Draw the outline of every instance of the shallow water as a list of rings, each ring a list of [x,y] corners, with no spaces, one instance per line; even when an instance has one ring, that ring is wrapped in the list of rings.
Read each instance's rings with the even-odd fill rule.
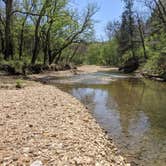
[[[114,72],[99,72],[94,74],[88,74],[64,78],[59,80],[52,80],[52,82],[59,86],[61,89],[66,91],[74,96],[87,106],[97,121],[107,132],[114,140],[124,156],[126,156],[132,165],[157,166],[166,166],[166,84],[153,81],[135,78],[134,76],[125,75]]]

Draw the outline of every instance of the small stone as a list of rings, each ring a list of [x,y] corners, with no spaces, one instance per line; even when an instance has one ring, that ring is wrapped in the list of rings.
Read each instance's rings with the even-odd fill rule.
[[[103,166],[98,162],[96,162],[95,166]]]
[[[57,135],[58,134],[52,134],[51,137],[55,137],[56,139]]]
[[[39,160],[37,160],[33,162],[30,166],[43,166],[42,162]]]
[[[16,161],[19,159],[17,157],[12,157],[14,158],[11,160]]]
[[[10,118],[10,116],[8,115],[6,115],[6,118]]]
[[[30,158],[29,157],[24,155],[22,158],[22,161],[26,163],[29,163],[30,162]]]
[[[30,153],[31,151],[29,147],[25,147],[24,149],[23,147],[23,153]]]
[[[34,126],[31,124],[29,124],[29,127],[32,128]]]

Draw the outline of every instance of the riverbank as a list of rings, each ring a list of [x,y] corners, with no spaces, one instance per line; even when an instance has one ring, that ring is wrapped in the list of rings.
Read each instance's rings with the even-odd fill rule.
[[[55,80],[60,78],[63,77],[70,77],[75,75],[95,73],[101,71],[106,71],[117,70],[118,72],[118,68],[108,67],[104,66],[88,65],[81,65],[83,66],[78,66],[77,69],[74,69],[62,71],[46,71],[42,73],[38,74],[29,75],[28,78],[28,79],[41,82],[46,83],[47,83],[51,80]]]
[[[0,90],[1,97],[0,100],[0,130],[1,134],[0,143],[0,165],[29,165],[35,162],[39,165],[97,165],[95,166],[103,165],[127,165],[124,158],[120,154],[112,141],[106,135],[93,118],[86,108],[77,100],[68,94],[59,90],[55,87],[33,82],[24,81],[25,86],[21,89],[15,89],[14,86],[8,89],[2,88]]]

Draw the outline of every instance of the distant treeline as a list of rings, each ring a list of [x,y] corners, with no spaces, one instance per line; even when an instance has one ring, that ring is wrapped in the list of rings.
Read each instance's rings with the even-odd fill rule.
[[[128,71],[132,71],[139,67],[145,72],[154,75],[159,75],[166,78],[166,1],[162,0],[143,0],[141,1],[137,0],[137,2],[146,11],[141,12],[134,9],[134,3],[136,3],[136,0],[124,0],[124,10],[121,17],[120,21],[109,22],[106,28],[107,34],[110,41],[104,42],[97,42],[89,45],[87,52],[87,57],[83,60],[87,63],[94,64],[92,63],[98,64],[120,66],[121,70]]]

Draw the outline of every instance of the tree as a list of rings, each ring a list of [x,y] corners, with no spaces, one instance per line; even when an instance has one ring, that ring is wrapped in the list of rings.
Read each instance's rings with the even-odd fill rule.
[[[21,1],[17,0],[4,0],[0,2],[0,52],[4,55],[4,59],[7,60],[14,59],[12,60],[20,59],[20,61],[24,61],[25,55],[29,58],[31,55],[31,64],[35,65],[38,60],[42,61],[45,65],[59,62],[61,58],[63,51],[71,45],[76,42],[80,42],[92,30],[93,26],[93,22],[92,17],[96,13],[97,9],[94,5],[89,5],[86,11],[83,16],[79,14],[74,10],[69,7],[69,0],[25,0]]]
[[[5,43],[4,32],[3,34],[5,27],[4,29],[5,25],[5,24],[2,17],[1,10],[0,13],[0,51],[3,55],[5,51]]]
[[[146,0],[146,1],[144,0],[144,2],[145,6],[149,8],[152,15],[151,14],[151,18],[157,18],[155,19],[159,22],[158,23],[162,24],[162,25],[164,28],[166,32],[166,2],[165,4],[163,0]]]
[[[139,33],[140,37],[143,50],[144,58],[147,59],[147,55],[145,43],[145,38],[144,33],[145,35],[144,28],[144,24],[141,18],[138,13],[136,15],[138,26]]]
[[[21,60],[23,52],[23,48],[24,36],[25,25],[27,20],[29,16],[29,13],[32,13],[32,11],[34,7],[35,3],[32,1],[31,3],[31,0],[23,0],[23,6],[21,6],[23,9],[24,11],[24,8],[27,13],[26,13],[24,17],[23,15],[21,26],[19,41],[19,59]]]
[[[33,53],[32,57],[31,64],[34,65],[36,61],[38,53],[39,41],[40,40],[39,37],[39,31],[40,25],[43,15],[45,15],[46,10],[49,5],[50,5],[50,1],[49,0],[45,0],[45,1],[42,6],[41,11],[40,9],[39,15],[37,19],[35,27],[34,42],[34,46]]]
[[[92,19],[93,16],[96,12],[97,11],[96,6],[92,5],[89,5],[87,8],[87,10],[83,19],[82,18],[83,22],[78,24],[79,23],[71,25],[72,29],[70,27],[69,32],[70,32],[63,41],[64,41],[61,45],[60,47],[56,48],[55,48],[50,52],[52,53],[51,58],[50,64],[54,62],[54,59],[57,64],[61,56],[62,51],[71,45],[73,42],[81,40],[78,38],[80,38],[82,34],[92,27],[93,24]],[[76,22],[74,21],[76,20],[72,21],[72,23]],[[56,61],[55,59],[56,57]],[[65,30],[66,32],[66,29]]]
[[[13,53],[14,55],[13,48],[13,41],[11,29],[12,19],[12,14],[13,4],[13,0],[3,0],[3,1],[5,4],[5,11],[6,15],[5,20],[5,52],[4,59],[7,60],[10,58],[13,58]]]
[[[120,29],[119,46],[120,46],[119,49],[121,53],[121,55],[125,54],[126,51],[131,51],[133,59],[134,57],[135,59],[135,51],[136,45],[134,40],[135,36],[135,23],[133,7],[133,0],[124,0],[125,6],[125,10],[122,15],[122,21]]]

